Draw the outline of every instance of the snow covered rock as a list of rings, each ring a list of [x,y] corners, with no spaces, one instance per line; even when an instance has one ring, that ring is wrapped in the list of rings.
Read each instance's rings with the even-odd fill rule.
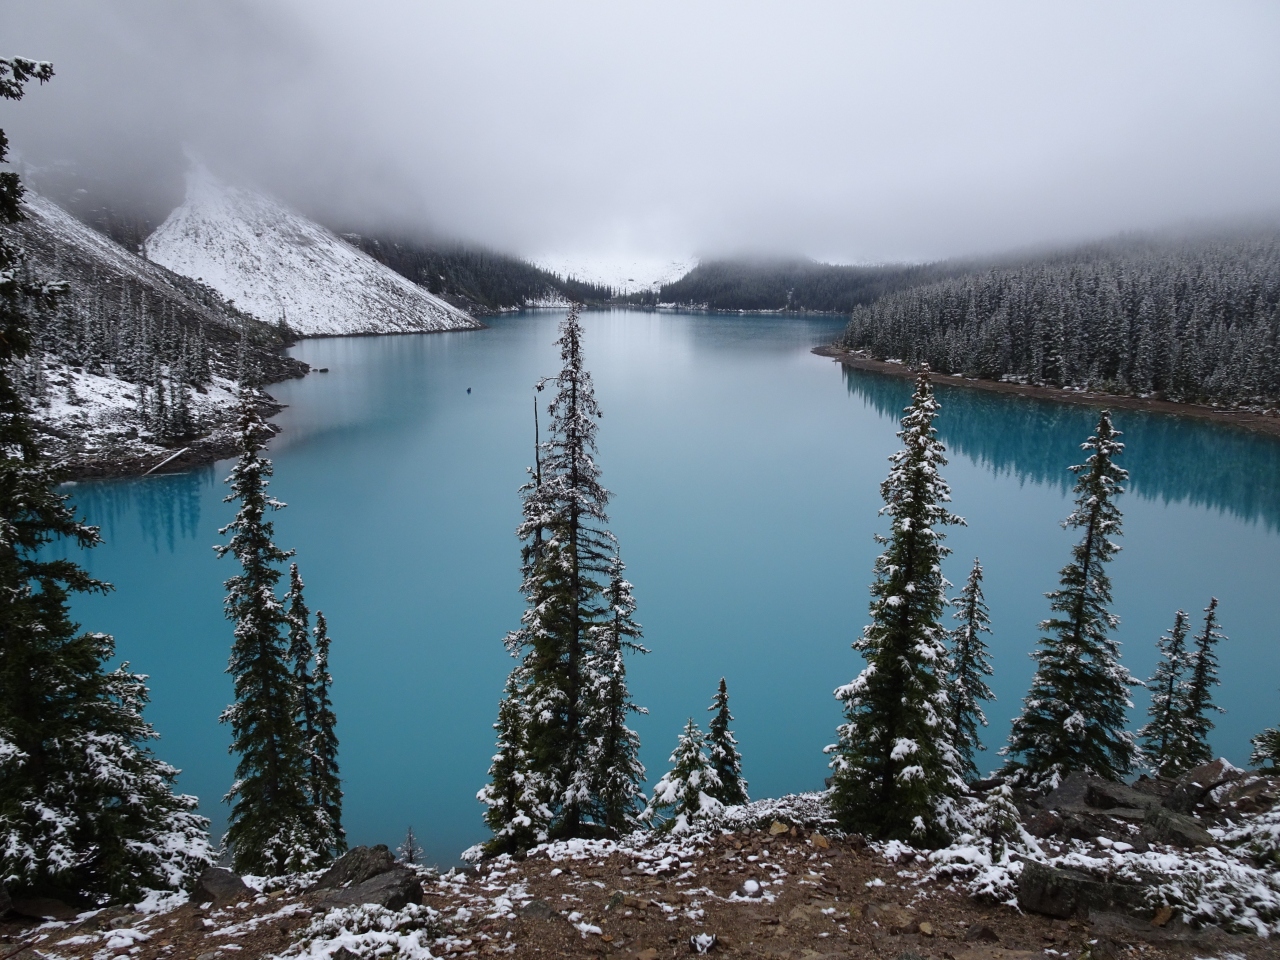
[[[366,846],[358,846],[350,850],[335,862],[313,885],[312,890],[338,889],[362,883],[398,867],[395,859],[386,845],[379,844],[372,847]]]
[[[189,173],[186,199],[146,241],[147,258],[187,277],[198,279],[265,323],[286,322],[291,329],[304,335],[333,335],[422,332],[479,328],[481,323],[346,243],[328,230],[263,195],[223,184],[200,167]]]
[[[422,884],[416,872],[410,868],[398,865],[365,881],[343,888],[324,892],[320,898],[320,903],[344,906],[355,906],[369,904],[380,906],[392,911],[398,911],[410,904],[421,905],[423,897]]]
[[[1180,813],[1192,813],[1208,796],[1216,788],[1244,776],[1244,772],[1224,759],[1220,758],[1212,762],[1195,768],[1179,777],[1165,802],[1166,806]]]
[[[1028,861],[1018,880],[1018,906],[1024,910],[1063,919],[1078,918],[1086,919],[1091,912],[1150,913],[1143,888],[1135,884],[1111,882],[1096,878],[1084,872]]]

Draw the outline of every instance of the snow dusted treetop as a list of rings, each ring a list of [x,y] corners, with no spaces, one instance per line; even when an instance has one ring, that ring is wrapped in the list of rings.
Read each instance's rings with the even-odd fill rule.
[[[675,750],[668,760],[673,767],[655,786],[652,798],[641,818],[650,822],[660,821],[662,828],[680,834],[694,829],[696,820],[718,817],[725,805],[714,797],[722,785],[715,769],[705,751],[705,736],[695,722],[690,718],[680,736]]]
[[[947,461],[933,424],[938,408],[926,369],[918,377],[914,396],[903,417],[899,435],[904,447],[890,458],[891,471],[880,487],[885,504],[880,513],[891,517],[891,535],[875,537],[887,549],[876,559],[870,622],[852,647],[866,658],[867,666],[853,682],[836,690],[847,720],[838,728],[839,742],[826,750],[833,755],[833,805],[843,827],[886,839],[895,838],[918,844],[940,844],[959,827],[954,800],[965,793],[960,758],[955,748],[946,679],[947,655],[941,618],[947,599],[940,561],[951,552],[944,545],[945,527],[965,522],[949,510],[950,490],[938,471]]]
[[[1070,772],[1081,771],[1112,780],[1122,779],[1132,768],[1135,751],[1133,735],[1125,730],[1127,710],[1132,707],[1128,689],[1140,685],[1121,664],[1119,643],[1108,635],[1120,622],[1108,609],[1112,602],[1111,583],[1104,566],[1121,549],[1112,538],[1121,535],[1122,516],[1116,502],[1128,474],[1114,462],[1124,448],[1106,410],[1101,415],[1095,434],[1081,447],[1090,453],[1084,464],[1069,468],[1078,475],[1075,508],[1062,526],[1083,531],[1082,539],[1073,547],[1071,562],[1060,571],[1060,588],[1046,595],[1056,616],[1042,622],[1040,649],[1031,655],[1039,664],[1021,714],[1014,722],[1008,746],[1001,752],[1011,757],[1005,769],[1022,784],[1033,788],[1050,789]]]

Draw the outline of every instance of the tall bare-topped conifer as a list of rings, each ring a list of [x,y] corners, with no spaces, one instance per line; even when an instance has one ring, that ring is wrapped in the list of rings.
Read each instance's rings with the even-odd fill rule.
[[[630,585],[622,581],[615,540],[607,527],[607,493],[595,462],[597,421],[600,416],[591,376],[584,366],[579,308],[573,307],[560,327],[561,370],[548,411],[551,417],[548,439],[537,444],[537,466],[523,489],[523,520],[517,530],[522,546],[522,589],[527,603],[521,626],[506,637],[507,650],[521,659],[509,679],[499,711],[498,750],[490,770],[491,782],[478,796],[489,808],[485,818],[494,834],[488,850],[518,849],[526,841],[617,832],[630,818],[643,769],[638,761],[638,741],[620,720],[633,709],[624,684],[622,652],[632,647],[639,628],[631,619]]]

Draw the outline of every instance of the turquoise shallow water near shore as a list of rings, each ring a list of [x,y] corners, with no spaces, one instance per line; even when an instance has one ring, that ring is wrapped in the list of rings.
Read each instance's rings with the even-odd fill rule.
[[[631,661],[632,690],[651,715],[637,720],[652,784],[660,775],[686,717],[702,718],[720,675],[726,675],[753,796],[820,788],[838,711],[830,692],[859,669],[849,645],[865,622],[882,478],[910,381],[843,369],[808,352],[840,330],[840,320],[612,312],[587,314],[585,350],[602,408],[599,461],[651,655]],[[311,605],[330,619],[348,829],[352,842],[398,842],[410,822],[433,859],[445,863],[485,834],[474,794],[485,781],[497,698],[510,663],[500,640],[518,621],[518,488],[532,459],[532,382],[557,370],[554,311],[497,318],[489,330],[443,335],[306,340],[293,353],[331,371],[271,388],[284,403],[273,491],[290,505],[275,516],[278,543],[297,550]],[[1280,562],[1280,441],[1193,420],[1119,411],[1132,483],[1124,498],[1125,546],[1112,569],[1126,663],[1142,679],[1155,665],[1154,643],[1180,605],[1197,617],[1211,594],[1219,596],[1225,632],[1215,749],[1238,764],[1247,760],[1249,735],[1280,722],[1280,632],[1274,593]],[[162,736],[156,751],[185,771],[180,781],[221,829],[233,763],[218,716],[231,695],[221,583],[233,570],[210,549],[233,509],[222,503],[226,463],[189,475],[75,485],[73,498],[108,541],[84,559],[94,574],[116,583],[116,593],[76,603],[84,626],[116,633],[119,655],[153,678],[150,718]],[[1030,678],[1037,625],[1073,539],[1057,525],[1070,509],[1068,472],[1097,416],[1089,408],[945,387],[938,428],[950,451],[954,507],[970,524],[951,533],[948,578],[961,583],[975,553],[983,558],[995,634],[989,765]]]

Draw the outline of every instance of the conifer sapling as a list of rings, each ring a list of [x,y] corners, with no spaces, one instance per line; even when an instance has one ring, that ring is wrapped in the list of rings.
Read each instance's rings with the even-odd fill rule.
[[[707,742],[710,760],[717,774],[720,785],[711,795],[727,806],[748,803],[747,782],[741,776],[741,757],[737,747],[737,742],[729,726],[734,719],[730,712],[726,681],[722,676],[716,694],[708,711],[714,714],[709,726]]]
[[[706,752],[706,737],[691,717],[680,736],[675,750],[669,759],[672,769],[661,778],[655,786],[651,800],[643,815],[644,821],[659,823],[662,829],[681,834],[694,829],[695,821],[713,819],[723,812],[724,806],[714,795],[721,787],[719,777]]]

